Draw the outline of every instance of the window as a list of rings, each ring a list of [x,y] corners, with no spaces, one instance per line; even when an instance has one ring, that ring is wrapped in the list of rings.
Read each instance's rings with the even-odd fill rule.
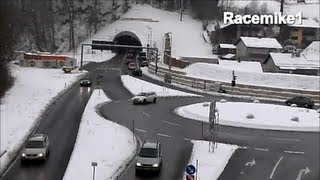
[[[139,155],[141,157],[151,158],[155,158],[158,157],[158,150],[153,148],[142,148]]]
[[[44,142],[40,141],[29,141],[28,143],[27,141],[26,148],[41,148],[45,147]]]

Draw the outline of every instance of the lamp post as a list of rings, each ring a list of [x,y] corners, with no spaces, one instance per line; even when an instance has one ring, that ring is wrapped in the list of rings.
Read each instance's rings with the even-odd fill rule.
[[[95,167],[99,164],[97,162],[93,162],[91,163],[93,167],[93,180],[95,180]]]

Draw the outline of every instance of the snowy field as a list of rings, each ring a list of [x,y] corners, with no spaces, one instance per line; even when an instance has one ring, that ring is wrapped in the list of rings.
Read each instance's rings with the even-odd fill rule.
[[[319,132],[320,128],[319,123],[319,113],[315,110],[303,108],[275,105],[255,103],[231,102],[226,102],[222,103],[218,102],[217,107],[219,114],[219,124],[229,126],[252,128],[261,129],[279,130],[294,131],[304,131]],[[199,103],[177,108],[175,112],[179,115],[186,118],[207,122],[209,121],[209,106],[203,106],[204,103]]]
[[[303,17],[310,19],[317,18],[319,19],[320,15],[320,10],[319,12],[320,7],[319,3],[317,4],[308,4],[300,3],[298,4],[285,4],[284,7],[284,14],[291,15],[295,15],[299,12],[302,12]],[[263,3],[266,3],[267,5],[268,11],[271,13],[276,12],[280,12],[280,2],[279,1],[265,0],[260,0],[258,1],[254,0],[255,1],[257,2],[259,9]],[[253,0],[248,0],[235,1],[233,0],[233,6],[240,8],[244,8],[247,5]]]
[[[102,40],[112,40],[118,34],[123,31],[129,31],[135,33],[139,38],[143,46],[147,46],[148,38],[148,34],[152,33],[152,41],[156,43],[160,53],[163,52],[164,38],[165,33],[172,32],[172,57],[187,56],[201,56],[214,57],[211,52],[212,47],[211,47],[210,43],[206,43],[202,36],[202,26],[200,21],[197,21],[188,15],[183,15],[183,21],[180,21],[180,16],[178,12],[171,12],[153,8],[149,5],[133,5],[131,9],[126,13],[122,15],[121,19],[100,29],[100,31],[82,43],[91,43],[91,39]],[[77,56],[81,51],[80,46],[77,51]],[[128,20],[128,18],[133,18],[133,20]],[[142,18],[146,18],[148,20],[143,20]],[[195,47],[202,47],[200,48],[193,48]]]
[[[188,93],[183,92],[164,87],[141,80],[128,75],[122,75],[121,78],[121,80],[124,86],[125,87],[134,95],[136,95],[141,92],[150,92],[148,91],[154,92],[160,97],[179,96],[199,96],[199,95]]]
[[[209,141],[192,140],[193,146],[192,154],[189,163],[190,164],[194,165],[196,168],[196,163],[198,160],[198,178],[196,179],[203,180],[214,180],[218,179],[218,178],[223,171],[232,155],[238,147],[236,145],[232,145],[219,143],[217,144],[217,148],[214,149],[214,152],[209,152]]]
[[[228,69],[232,71],[233,70],[238,71],[242,71],[256,73],[263,73],[262,68],[260,62],[259,62],[241,61],[241,62],[230,60],[220,60],[219,58],[219,64],[218,66],[224,69]]]
[[[26,137],[35,126],[37,125],[39,116],[56,96],[84,75],[86,74],[84,73],[74,71],[70,74],[66,74],[60,69],[51,69],[29,68],[12,65],[12,72],[15,79],[13,87],[9,90],[1,101],[0,111],[1,117],[1,128],[0,132],[1,144],[0,149],[1,154],[4,153],[1,159],[1,168],[4,168],[7,163],[14,157],[16,152],[23,143]],[[4,169],[0,169],[1,172]]]
[[[92,179],[92,169],[91,162],[97,162],[96,173],[95,179],[115,179],[126,167],[135,154],[137,146],[136,140],[133,136],[132,132],[128,129],[113,122],[107,120],[100,116],[97,112],[99,104],[106,103],[111,101],[102,91],[99,96],[99,90],[94,90],[88,103],[84,111],[80,125],[76,142],[66,171],[63,180],[88,179]]]
[[[320,89],[319,76],[310,76],[290,74],[270,73],[258,73],[245,71],[239,68],[234,68],[237,79],[236,78],[237,83],[242,84],[255,85],[260,86],[275,87],[287,89],[295,89],[308,90],[319,91]],[[187,76],[218,81],[227,82],[231,83],[232,77],[232,67],[225,68],[222,66],[216,64],[200,63],[194,63],[184,69]]]

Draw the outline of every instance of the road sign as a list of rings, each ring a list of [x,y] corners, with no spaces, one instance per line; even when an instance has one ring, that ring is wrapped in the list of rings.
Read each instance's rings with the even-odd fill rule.
[[[194,180],[195,178],[195,176],[193,175],[187,174],[186,176],[186,180]]]
[[[186,172],[190,175],[194,174],[196,170],[195,166],[192,165],[188,165],[186,168]]]

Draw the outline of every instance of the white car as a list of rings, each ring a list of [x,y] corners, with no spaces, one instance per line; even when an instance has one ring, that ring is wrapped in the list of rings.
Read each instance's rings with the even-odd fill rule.
[[[157,97],[156,93],[154,92],[142,92],[140,93],[136,96],[132,98],[133,104],[141,103],[145,103],[150,102],[156,103]]]

